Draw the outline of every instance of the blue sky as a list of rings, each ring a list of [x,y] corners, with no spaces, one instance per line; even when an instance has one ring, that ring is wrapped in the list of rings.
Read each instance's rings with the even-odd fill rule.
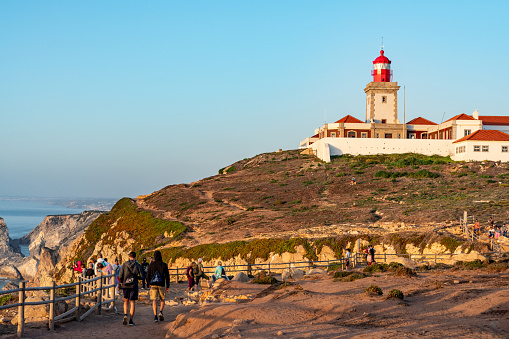
[[[392,60],[394,80],[406,88],[406,121],[421,115],[438,123],[442,118],[479,109],[480,115],[507,115],[505,59],[508,55],[508,6],[505,2],[433,1],[422,2],[336,1],[88,1],[0,1],[0,195],[23,195],[69,197],[119,197],[146,194],[170,184],[194,181],[216,174],[217,170],[240,159],[279,149],[293,149],[325,121],[332,122],[348,114],[364,120],[365,104],[364,86],[370,81],[372,62],[378,55],[383,35],[386,55]],[[403,98],[402,88],[399,94],[399,113],[402,120]]]

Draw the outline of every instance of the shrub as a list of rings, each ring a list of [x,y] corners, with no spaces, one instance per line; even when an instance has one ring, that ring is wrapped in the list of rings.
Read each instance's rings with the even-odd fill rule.
[[[336,278],[343,278],[353,274],[353,272],[345,271],[339,271],[335,272],[333,277]]]
[[[224,172],[229,173],[236,171],[236,168],[233,166],[230,167]]]
[[[467,262],[463,262],[459,261],[455,264],[458,266],[462,266],[462,268],[469,270],[477,269],[481,268],[485,266],[481,260],[478,259],[473,261]]]
[[[382,263],[373,263],[372,265],[368,266],[365,267],[363,271],[364,272],[368,273],[381,272],[387,271],[389,269],[389,265]]]
[[[369,295],[383,295],[383,292],[381,288],[376,285],[370,285],[365,289],[365,293]]]
[[[401,299],[405,298],[404,297],[404,295],[402,291],[397,289],[392,289],[388,294],[388,298]]]
[[[11,294],[7,294],[0,297],[0,306],[3,306],[14,298],[12,296]]]
[[[353,273],[342,279],[343,282],[352,282],[356,280],[361,279],[366,277],[365,275],[357,273]]]
[[[278,282],[279,281],[275,278],[271,276],[267,276],[263,277],[261,276],[259,276],[252,280],[252,283],[261,284],[274,284]]]
[[[407,267],[399,267],[394,270],[394,275],[397,276],[404,276],[409,277],[414,276],[416,275],[415,271]]]

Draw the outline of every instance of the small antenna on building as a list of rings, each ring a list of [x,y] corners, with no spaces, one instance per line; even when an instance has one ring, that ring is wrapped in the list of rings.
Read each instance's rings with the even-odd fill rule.
[[[325,109],[325,125],[326,123],[326,107]]]
[[[383,38],[382,36],[382,41],[381,50],[383,50],[384,49]]]

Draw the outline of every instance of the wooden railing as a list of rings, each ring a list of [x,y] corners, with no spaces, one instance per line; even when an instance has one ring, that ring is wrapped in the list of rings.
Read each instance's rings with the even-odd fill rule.
[[[6,294],[10,294],[18,292],[18,303],[0,306],[0,310],[9,308],[18,307],[18,321],[17,336],[21,339],[24,335],[25,315],[25,306],[49,305],[48,326],[49,330],[54,331],[54,326],[56,322],[61,322],[71,320],[82,321],[95,310],[97,309],[99,315],[102,315],[102,305],[110,303],[109,309],[115,309],[115,291],[114,274],[106,275],[102,275],[88,280],[83,280],[81,276],[78,277],[79,281],[71,284],[57,285],[53,281],[52,286],[38,287],[26,287],[26,281],[20,282],[18,289],[6,290],[0,290],[0,296]],[[48,301],[26,302],[26,292],[41,290],[50,290],[50,296]],[[55,314],[55,306],[57,302],[63,301],[75,299],[75,307],[57,316]],[[95,305],[81,315],[82,303],[82,297],[91,294],[97,297]],[[72,287],[76,288],[75,294],[62,297],[56,297],[56,290]],[[113,281],[112,285],[107,283],[108,279]]]

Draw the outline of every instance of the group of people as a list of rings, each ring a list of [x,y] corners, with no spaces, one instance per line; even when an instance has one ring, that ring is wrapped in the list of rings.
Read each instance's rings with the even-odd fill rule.
[[[489,227],[487,232],[488,236],[488,238],[492,238],[499,239],[501,236],[508,237],[508,228],[507,223],[505,223],[501,226],[495,224],[493,217],[490,216],[488,221]],[[481,227],[478,220],[476,218],[473,229],[474,234],[479,235],[481,235]]]
[[[188,280],[188,292],[193,291],[199,291],[201,288],[201,280],[208,280],[208,286],[210,289],[217,279],[222,278],[229,280],[221,261],[217,261],[215,270],[213,274],[209,277],[205,274],[204,269],[202,262],[202,258],[198,258],[198,263],[192,262],[186,269],[185,273]]]
[[[370,265],[375,262],[375,250],[373,246],[369,245],[368,246],[365,250],[365,258],[366,256],[367,265]]]

